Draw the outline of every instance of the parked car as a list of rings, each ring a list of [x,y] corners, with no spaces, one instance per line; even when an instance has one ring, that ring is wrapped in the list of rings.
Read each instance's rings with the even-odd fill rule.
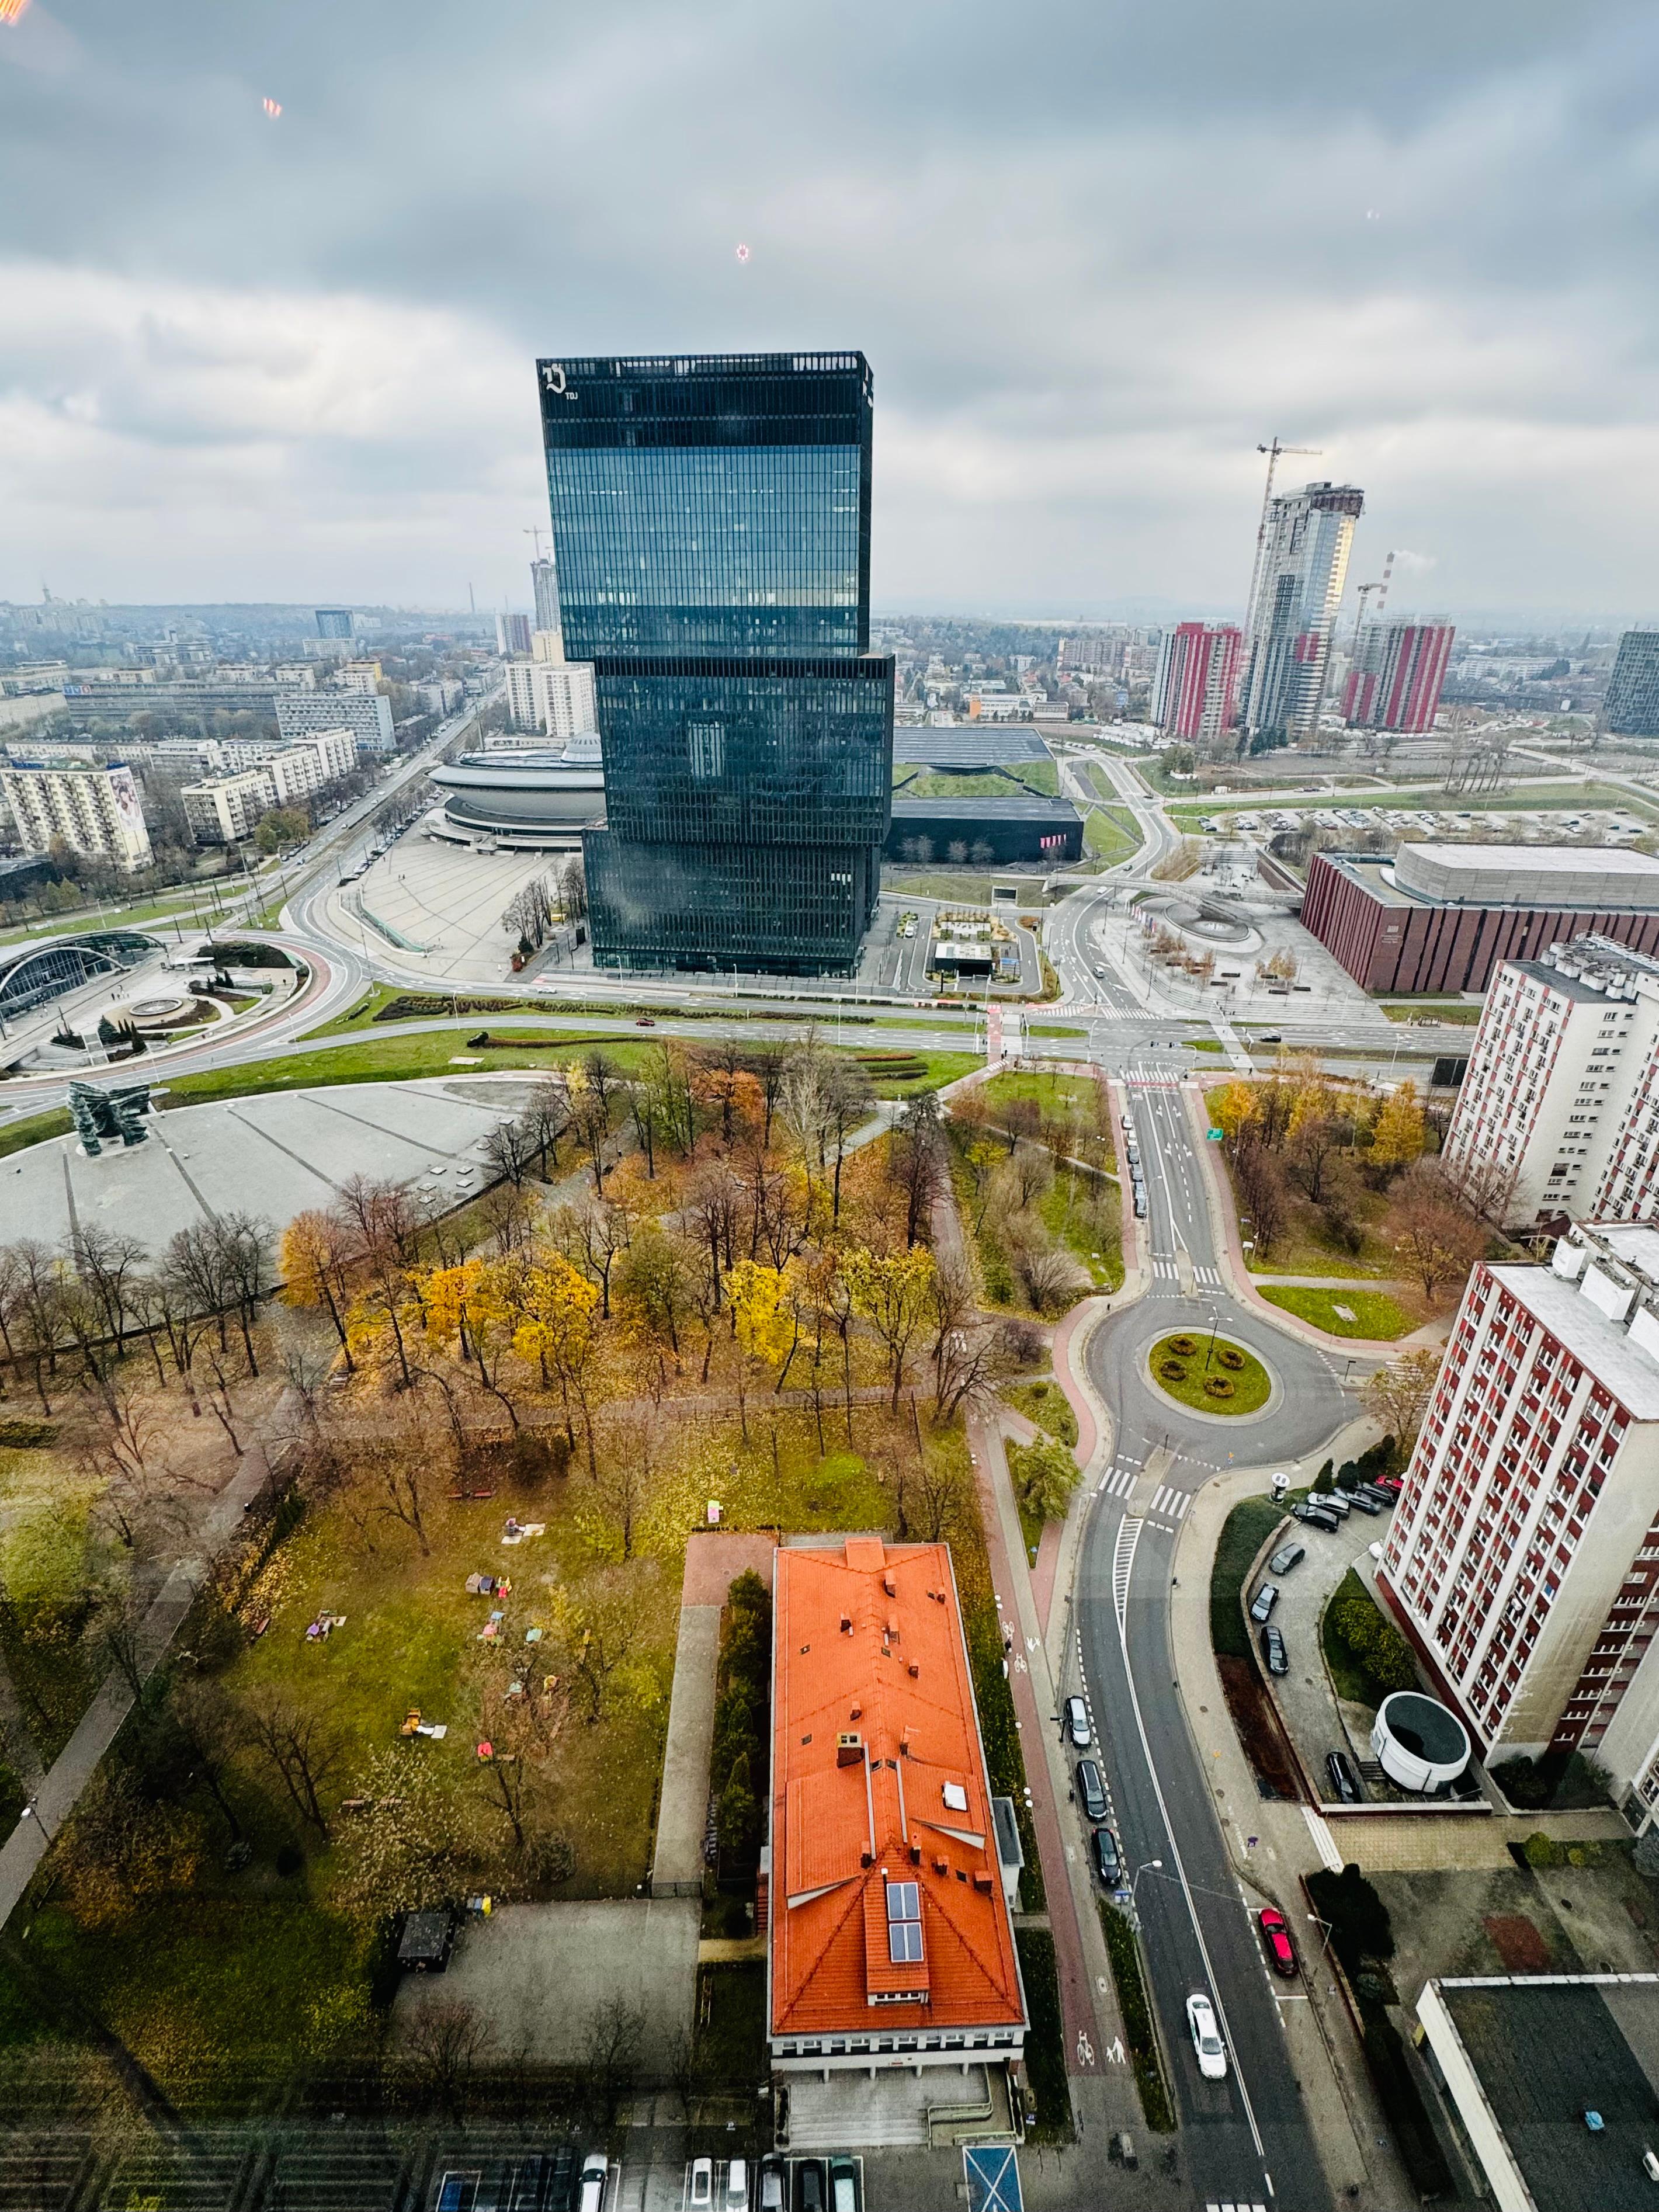
[[[818,2159],[802,2159],[794,2162],[794,2212],[827,2212],[826,2175],[824,2162]]]
[[[1291,1514],[1305,1525],[1320,1528],[1328,1533],[1334,1533],[1341,1526],[1339,1515],[1326,1510],[1322,1501],[1310,1500],[1291,1506]]]
[[[787,2170],[781,2159],[775,2155],[769,2155],[762,2160],[760,2168],[759,2212],[787,2212]]]
[[[1361,1794],[1358,1776],[1347,1754],[1340,1750],[1334,1750],[1327,1755],[1326,1770],[1337,1799],[1345,1803],[1360,1802]]]
[[[1115,1889],[1121,1885],[1122,1878],[1121,1859],[1115,1837],[1109,1828],[1102,1826],[1093,1832],[1093,1847],[1097,1874],[1103,1885]]]
[[[1377,1501],[1359,1489],[1352,1491],[1338,1491],[1330,1494],[1332,1502],[1341,1502],[1350,1508],[1357,1508],[1368,1516],[1376,1517],[1383,1510]]]
[[[1201,2076],[1212,2080],[1224,2080],[1227,2070],[1226,2054],[1211,2000],[1206,1993],[1196,1990],[1188,1996],[1186,2010],[1191,2038]]]
[[[1293,1942],[1283,1915],[1273,1907],[1261,1910],[1257,1916],[1258,1924],[1271,1966],[1275,1972],[1288,1978],[1297,1973],[1297,1962]]]
[[[724,2192],[720,2199],[721,2212],[749,2212],[749,2172],[746,2160],[740,2156],[731,2160],[728,2164]]]
[[[1091,1759],[1083,1759],[1077,1763],[1076,1778],[1078,1790],[1087,1817],[1091,1822],[1106,1819],[1108,1808],[1103,1778],[1098,1765]]]
[[[1291,1539],[1282,1546],[1273,1554],[1268,1562],[1269,1573],[1282,1577],[1303,1561],[1306,1555],[1305,1547]]]
[[[843,2156],[832,2159],[830,2163],[830,2212],[860,2212],[860,2192],[859,2184],[859,2170],[854,2160]]]
[[[1390,1510],[1395,1502],[1397,1493],[1390,1491],[1377,1484],[1365,1482],[1356,1486],[1356,1496],[1364,1498],[1370,1498],[1381,1511]]]
[[[1315,1492],[1308,1501],[1341,1520],[1346,1520],[1352,1510],[1352,1500],[1342,1492],[1334,1489],[1328,1492]]]
[[[693,2160],[690,2171],[688,2203],[693,2212],[706,2212],[713,2203],[714,2169],[712,2158],[702,2156]]]
[[[1283,1676],[1288,1673],[1289,1664],[1286,1646],[1281,1632],[1272,1626],[1265,1626],[1260,1631],[1260,1644],[1264,1662],[1270,1674],[1274,1676]]]
[[[578,2212],[602,2212],[609,2170],[608,2157],[601,2152],[590,2152],[584,2160],[581,2175]]]
[[[1069,1741],[1077,1748],[1089,1748],[1092,1741],[1085,1701],[1079,1695],[1066,1698],[1063,1709],[1065,1733]]]
[[[1259,1587],[1250,1605],[1249,1611],[1251,1619],[1258,1623],[1265,1623],[1268,1619],[1277,1601],[1279,1593],[1277,1585],[1270,1581],[1264,1581]]]
[[[1402,1477],[1390,1474],[1376,1477],[1372,1486],[1397,1500],[1403,1488]]]
[[[1138,1184],[1133,1189],[1133,1210],[1135,1218],[1145,1218],[1146,1214],[1146,1203],[1144,1186]]]

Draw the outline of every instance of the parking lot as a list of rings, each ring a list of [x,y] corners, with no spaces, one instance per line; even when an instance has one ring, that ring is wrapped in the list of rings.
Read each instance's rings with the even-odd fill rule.
[[[1336,1698],[1320,1649],[1319,1625],[1327,1603],[1351,1566],[1370,1565],[1369,1545],[1379,1540],[1387,1525],[1386,1516],[1374,1520],[1355,1510],[1334,1534],[1289,1518],[1274,1544],[1301,1543],[1307,1553],[1302,1563],[1281,1577],[1271,1577],[1265,1567],[1247,1586],[1247,1603],[1265,1579],[1273,1579],[1280,1593],[1270,1619],[1284,1637],[1290,1671],[1279,1678],[1263,1675],[1317,1796],[1323,1800],[1334,1796],[1325,1767],[1326,1755],[1334,1749],[1346,1752],[1358,1776],[1360,1759],[1370,1760],[1370,1711]],[[1362,1798],[1370,1794],[1362,1776],[1359,1784]],[[1252,1632],[1260,1650],[1259,1628],[1253,1621]]]

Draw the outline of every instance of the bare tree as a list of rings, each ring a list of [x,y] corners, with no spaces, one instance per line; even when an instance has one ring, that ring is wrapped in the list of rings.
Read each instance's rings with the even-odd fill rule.
[[[493,2050],[495,2038],[491,2025],[462,1998],[434,1998],[414,2007],[402,2031],[398,2046],[399,2060],[420,2101],[441,2110],[453,2122],[463,2120],[478,2071]]]
[[[147,1255],[145,1248],[137,1239],[92,1223],[77,1223],[71,1244],[71,1263],[95,1300],[106,1336],[112,1340],[118,1357],[124,1351],[126,1332],[133,1319],[136,1278]]]
[[[248,1741],[270,1766],[302,1820],[326,1840],[331,1832],[323,1797],[343,1761],[346,1742],[327,1705],[300,1705],[276,1690],[267,1689],[253,1693],[242,1708]]]

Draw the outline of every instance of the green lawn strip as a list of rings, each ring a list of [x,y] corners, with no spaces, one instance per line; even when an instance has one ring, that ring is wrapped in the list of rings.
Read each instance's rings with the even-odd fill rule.
[[[58,1108],[27,1116],[0,1127],[0,1158],[68,1132],[74,1126],[68,1109]]]
[[[1025,2069],[1036,2106],[1036,2121],[1027,2140],[1052,2143],[1071,2141],[1073,2134],[1054,1938],[1047,1929],[1018,1929],[1015,1938],[1030,2016],[1024,2045]]]
[[[1121,1250],[1121,1204],[1117,1185],[1060,1165],[1050,1187],[1037,1203],[1037,1212],[1050,1231],[1065,1244],[1088,1273],[1095,1290],[1116,1290],[1125,1279]]]
[[[1001,1394],[1004,1399],[1040,1429],[1067,1446],[1076,1446],[1079,1433],[1076,1416],[1058,1382],[1046,1377],[1006,1386]]]
[[[1139,849],[1142,841],[1133,815],[1123,807],[1091,807],[1085,814],[1085,843],[1086,850],[1097,859],[1111,864],[1127,858]]]
[[[1218,1334],[1212,1336],[1200,1328],[1166,1336],[1155,1344],[1148,1356],[1148,1367],[1159,1389],[1182,1403],[1206,1413],[1228,1416],[1254,1413],[1267,1402],[1273,1384],[1267,1369],[1246,1348]],[[1225,1397],[1206,1388],[1206,1383],[1218,1379],[1233,1386]],[[1221,1357],[1224,1351],[1241,1364],[1231,1367]],[[1176,1350],[1176,1346],[1195,1346],[1192,1352]],[[1170,1367],[1183,1370],[1179,1375],[1164,1371]]]
[[[1025,1025],[1027,1035],[1056,1037],[1086,1037],[1089,1032],[1086,1027],[1061,1024],[1030,1023]]]
[[[1395,1023],[1411,1023],[1427,1018],[1444,1024],[1473,1027],[1480,1023],[1484,1008],[1458,1001],[1406,1000],[1402,1001],[1377,1001],[1388,1018]]]
[[[634,1073],[647,1048],[639,1042],[575,1032],[551,1031],[514,1038],[505,1049],[469,1052],[467,1040],[475,1030],[453,1027],[399,1036],[368,1037],[348,1044],[204,1071],[169,1079],[167,1089],[174,1104],[300,1088],[349,1083],[404,1080],[455,1073],[455,1060],[465,1060],[466,1073],[558,1066],[560,1054],[602,1049],[622,1073]]]
[[[1334,1335],[1378,1340],[1399,1338],[1417,1326],[1414,1319],[1390,1296],[1381,1291],[1336,1290],[1303,1285],[1275,1286],[1264,1282],[1258,1286],[1264,1299]],[[1352,1316],[1350,1320],[1336,1309],[1345,1307]]]
[[[1137,1933],[1127,1916],[1104,1899],[1099,1899],[1099,1911],[1143,2113],[1148,2129],[1156,2134],[1173,2131],[1176,2119],[1151,2012]]]
[[[1283,1510],[1268,1498],[1250,1498],[1234,1506],[1222,1528],[1212,1565],[1210,1590],[1210,1618],[1212,1650],[1219,1656],[1247,1659],[1251,1655],[1239,1598],[1243,1582],[1255,1556],[1284,1518]]]
[[[762,2081],[767,2073],[765,2005],[766,1967],[761,1960],[705,1965],[699,1971],[698,2022],[694,2040],[693,2065],[700,2085],[753,2085]]]

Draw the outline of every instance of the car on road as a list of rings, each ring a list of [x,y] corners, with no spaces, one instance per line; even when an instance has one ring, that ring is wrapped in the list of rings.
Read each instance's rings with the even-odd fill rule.
[[[760,2169],[758,2212],[787,2212],[787,2169],[783,2160],[775,2155],[769,2155],[762,2160]]]
[[[1284,1917],[1276,1908],[1267,1907],[1261,1910],[1257,1916],[1258,1925],[1271,1966],[1275,1972],[1286,1978],[1294,1977],[1298,1970],[1294,1945]]]
[[[609,2172],[609,2160],[603,2152],[590,2152],[584,2160],[580,2185],[579,2212],[603,2212],[605,2197]]]
[[[827,2212],[827,2179],[824,2161],[819,2159],[800,2159],[794,2163],[793,2212]]]
[[[1279,1598],[1279,1593],[1277,1584],[1265,1580],[1259,1587],[1249,1607],[1250,1619],[1258,1623],[1265,1623],[1268,1619]]]
[[[1343,1803],[1356,1803],[1361,1801],[1361,1792],[1357,1773],[1347,1754],[1340,1750],[1334,1750],[1326,1755],[1326,1771],[1337,1799]]]
[[[1082,1697],[1074,1695],[1066,1699],[1063,1710],[1065,1735],[1073,1747],[1081,1749],[1090,1748],[1092,1740],[1086,1704]]]
[[[1258,1042],[1264,1044],[1276,1044],[1282,1042],[1282,1036],[1278,1033],[1268,1033],[1259,1038]]]
[[[1092,1821],[1103,1820],[1107,1815],[1108,1807],[1100,1767],[1092,1759],[1083,1759],[1077,1763],[1076,1776],[1078,1791],[1088,1819]]]
[[[830,2212],[860,2212],[860,2197],[858,2166],[854,2160],[843,2156],[831,2159],[830,2165]]]
[[[1120,1887],[1122,1880],[1122,1863],[1116,1839],[1110,1829],[1103,1826],[1094,1830],[1092,1842],[1097,1870],[1102,1883],[1109,1889]]]
[[[1207,2080],[1224,2080],[1227,2070],[1226,2053],[1211,2000],[1206,1992],[1195,1991],[1189,1995],[1186,2007],[1188,2026],[1200,2075]]]
[[[1306,1556],[1305,1547],[1293,1540],[1279,1547],[1267,1562],[1270,1574],[1281,1577],[1293,1570]]]
[[[1263,1659],[1270,1674],[1277,1677],[1285,1675],[1289,1670],[1287,1650],[1282,1632],[1273,1626],[1265,1626],[1260,1631],[1260,1644]]]
[[[651,1028],[656,1026],[654,1018],[645,1015],[635,1018],[635,1025],[646,1028]]]

